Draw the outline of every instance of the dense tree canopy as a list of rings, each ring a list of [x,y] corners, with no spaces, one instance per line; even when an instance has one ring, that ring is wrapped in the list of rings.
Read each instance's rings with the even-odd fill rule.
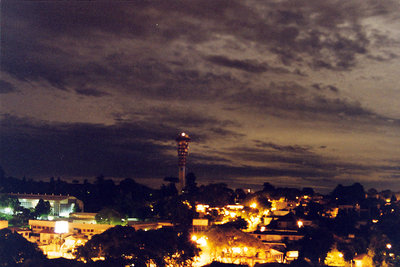
[[[349,186],[344,186],[340,184],[335,188],[331,194],[334,199],[340,204],[350,204],[361,203],[365,198],[366,194],[363,187],[360,183],[354,183],[353,185]]]
[[[89,261],[96,258],[103,257],[108,261],[119,262],[125,264],[134,264],[134,266],[145,266],[151,262],[161,267],[171,264],[174,266],[188,266],[192,260],[197,254],[198,250],[189,239],[187,233],[178,231],[171,228],[164,228],[156,230],[144,231],[135,231],[134,228],[126,226],[117,226],[108,230],[101,234],[96,235],[83,246],[79,247],[77,251],[77,258]]]
[[[239,254],[247,255],[245,256],[250,257],[266,258],[270,247],[262,242],[262,241],[250,235],[232,227],[213,226],[204,233],[207,239],[207,247],[210,251],[211,256],[215,259],[222,257],[229,258],[233,262]],[[241,250],[238,255],[237,250]]]
[[[118,212],[116,210],[109,208],[104,208],[97,213],[95,217],[97,223],[103,224],[120,225],[125,225],[126,223],[126,218]]]
[[[0,266],[12,266],[32,260],[38,260],[45,259],[45,257],[37,245],[30,242],[20,235],[16,233],[12,233],[9,229],[2,229],[0,232]]]
[[[18,199],[15,197],[10,196],[6,194],[2,193],[1,195],[0,193],[0,208],[9,208],[15,213],[19,210],[21,209],[21,205]]]
[[[318,229],[312,228],[304,228],[303,230],[304,236],[302,240],[300,240],[301,247],[300,254],[301,257],[310,259],[312,262],[317,263],[324,260],[327,254],[330,250],[334,242],[333,235],[329,230],[325,229],[317,228]]]

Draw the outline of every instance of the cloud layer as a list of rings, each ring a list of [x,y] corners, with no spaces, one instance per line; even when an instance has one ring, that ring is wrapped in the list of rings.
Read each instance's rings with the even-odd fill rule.
[[[1,5],[1,79],[0,83],[2,124],[0,140],[2,144],[0,163],[9,175],[43,178],[57,175],[87,177],[102,173],[111,177],[160,178],[176,173],[174,138],[179,131],[187,131],[193,138],[190,167],[204,181],[228,180],[234,186],[242,186],[247,177],[250,184],[271,180],[277,183],[299,186],[303,183],[318,186],[328,183],[360,181],[372,186],[383,178],[385,185],[396,184],[399,174],[400,153],[394,148],[400,145],[400,120],[398,76],[399,63],[395,60],[400,54],[399,16],[400,8],[397,1],[305,1],[209,1],[71,2],[25,2],[3,1]]]

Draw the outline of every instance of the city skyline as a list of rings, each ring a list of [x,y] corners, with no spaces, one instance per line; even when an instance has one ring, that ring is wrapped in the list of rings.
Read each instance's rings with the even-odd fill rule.
[[[187,132],[192,140],[186,171],[195,173],[198,183],[224,182],[231,187],[257,187],[268,181],[276,186],[311,187],[324,192],[331,190],[339,183],[348,185],[358,181],[367,188],[400,190],[400,92],[399,83],[400,29],[399,6],[397,1],[349,1],[345,3],[334,1],[274,1],[267,3],[249,1],[224,1],[80,2],[1,2],[0,164],[8,176],[48,179],[53,176],[70,179],[92,178],[102,174],[109,178],[132,178],[153,187],[158,187],[166,176],[178,176],[175,137],[180,132]]]

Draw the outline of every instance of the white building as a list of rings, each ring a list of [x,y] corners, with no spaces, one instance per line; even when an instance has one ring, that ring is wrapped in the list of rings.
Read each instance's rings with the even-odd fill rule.
[[[17,197],[19,201],[23,207],[28,209],[35,208],[41,198],[45,201],[49,201],[51,208],[51,215],[55,216],[68,217],[70,213],[74,212],[77,207],[83,211],[84,206],[82,201],[72,196],[67,195],[41,194],[30,194],[10,193],[9,196]]]

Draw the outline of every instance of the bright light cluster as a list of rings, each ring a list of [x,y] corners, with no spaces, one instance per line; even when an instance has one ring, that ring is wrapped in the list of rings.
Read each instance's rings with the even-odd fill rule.
[[[198,237],[196,235],[192,235],[191,239],[192,241],[197,243],[200,247],[204,247],[207,246],[207,237],[204,236]]]
[[[55,224],[54,232],[59,234],[68,233],[69,231],[69,226],[68,221],[56,221]]]
[[[207,208],[208,210],[209,206],[210,205],[197,204],[196,207],[196,212],[198,212],[205,213],[206,211]]]

